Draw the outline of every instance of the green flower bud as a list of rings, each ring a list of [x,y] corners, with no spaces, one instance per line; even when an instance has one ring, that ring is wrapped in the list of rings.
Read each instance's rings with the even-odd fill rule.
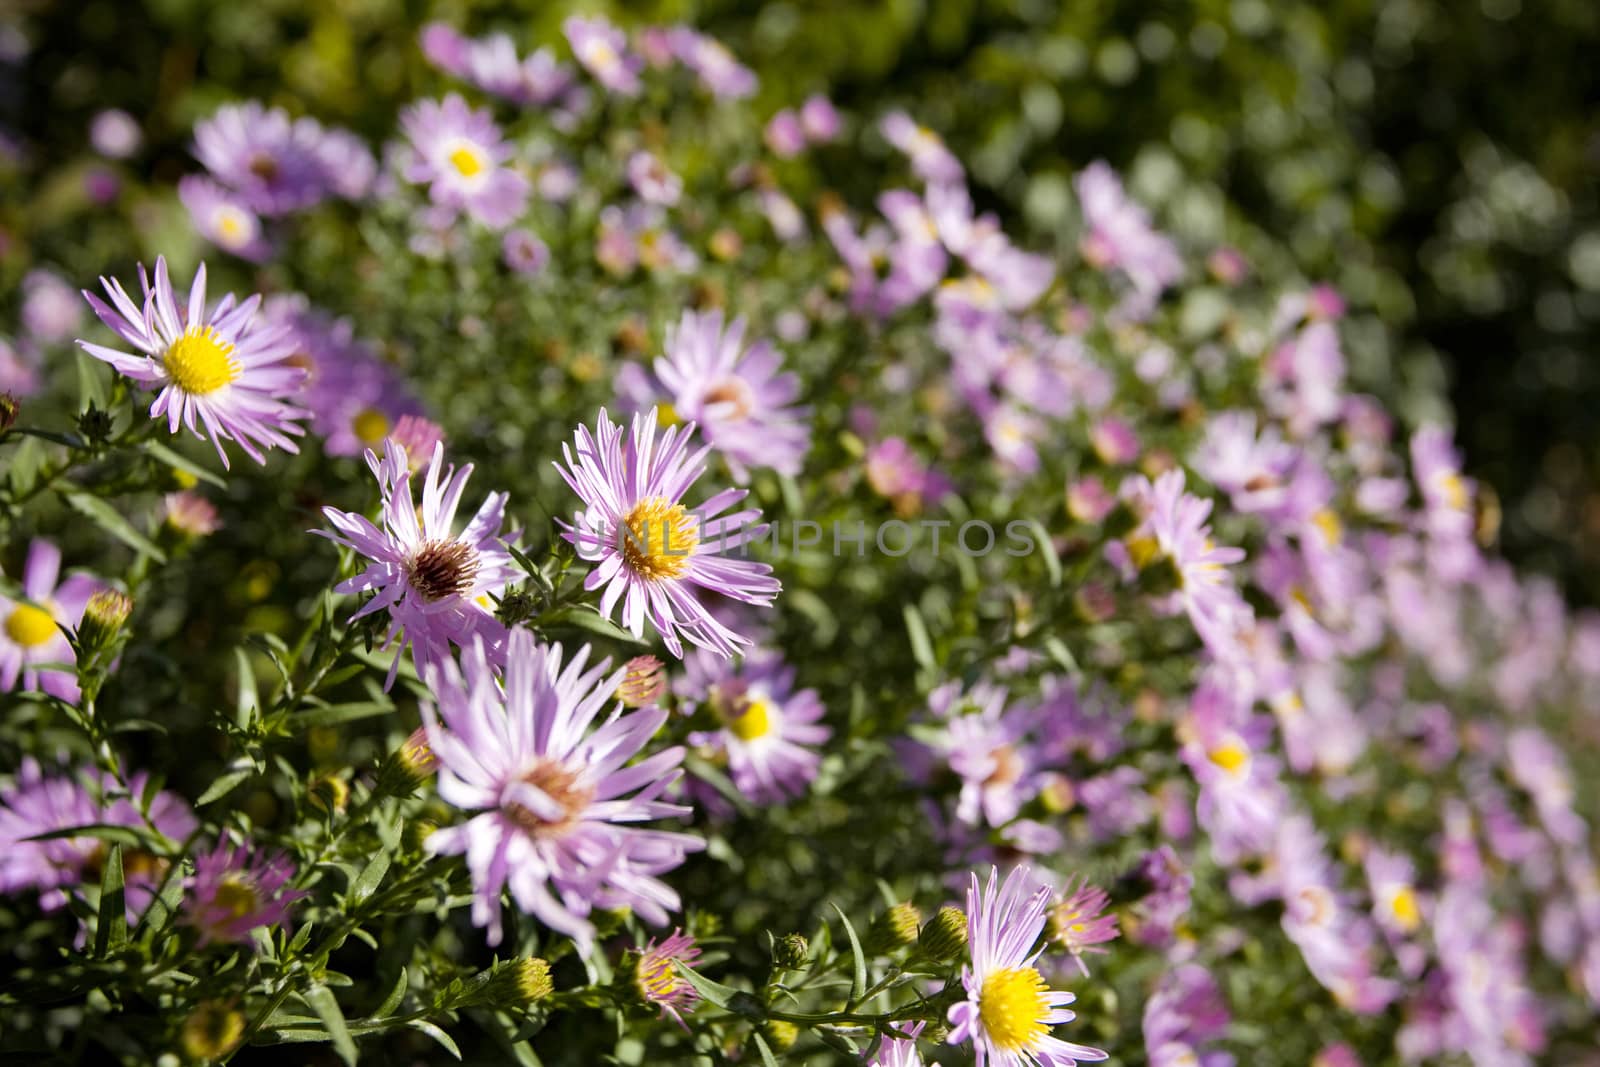
[[[316,776],[308,783],[307,798],[313,808],[324,813],[332,814],[344,812],[348,804],[350,792],[349,785],[335,773],[330,772]]]
[[[113,589],[102,589],[93,594],[87,602],[78,633],[80,643],[86,651],[91,653],[109,648],[127,621],[134,605],[132,599],[125,594]]]
[[[437,759],[429,744],[425,730],[419,727],[409,738],[380,762],[374,790],[383,795],[401,797],[410,796],[420,784],[434,773],[437,767]]]
[[[967,919],[961,909],[951,905],[946,905],[922,927],[918,940],[919,947],[929,957],[942,961],[953,961],[965,954],[967,947]]]
[[[781,1053],[786,1051],[793,1047],[799,1036],[799,1029],[795,1024],[782,1020],[772,1019],[765,1022],[764,1029],[767,1040],[773,1051]]]
[[[483,1006],[506,1009],[524,1008],[548,998],[555,991],[548,962],[539,957],[526,957],[497,962],[487,969],[465,980],[454,981],[437,996],[437,1003],[442,1010],[453,1010],[465,1007]]]
[[[798,933],[790,933],[776,940],[773,946],[773,962],[776,967],[783,970],[796,970],[805,966],[809,957],[809,944],[806,938]]]
[[[0,434],[5,433],[14,425],[20,410],[20,405],[16,398],[10,393],[0,393]]]
[[[881,955],[893,952],[916,943],[923,915],[914,903],[907,901],[898,903],[876,917],[870,926],[863,946],[870,955]]]
[[[180,1030],[179,1041],[182,1052],[189,1060],[207,1063],[219,1060],[233,1050],[243,1037],[246,1026],[246,1019],[242,1012],[230,1002],[207,1001],[200,1003],[184,1021]]]

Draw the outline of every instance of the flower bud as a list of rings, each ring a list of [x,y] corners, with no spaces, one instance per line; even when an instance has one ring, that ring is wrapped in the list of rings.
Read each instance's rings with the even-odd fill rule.
[[[330,772],[313,778],[308,785],[307,797],[313,808],[326,813],[331,814],[343,812],[348,804],[350,790],[348,784],[335,773]]]
[[[220,526],[216,508],[204,496],[188,491],[165,495],[163,506],[165,525],[184,538],[197,538],[207,536],[215,532]]]
[[[403,840],[407,847],[413,849],[421,849],[427,840],[438,828],[438,824],[431,820],[424,818],[409,820],[405,828]]]
[[[773,1051],[780,1053],[785,1052],[794,1046],[799,1036],[799,1030],[796,1025],[785,1020],[769,1019],[764,1025],[766,1038]]]
[[[125,594],[114,589],[102,589],[93,594],[87,602],[78,633],[80,644],[89,652],[102,650],[110,646],[121,631],[130,616],[133,606],[133,600]]]
[[[916,943],[922,918],[920,910],[912,902],[907,901],[896,904],[875,918],[868,929],[864,947],[872,955],[886,954]]]
[[[624,668],[624,675],[617,695],[627,707],[641,708],[655,704],[666,688],[666,672],[663,663],[654,656],[642,655],[628,661]]]
[[[438,1006],[444,1010],[478,1006],[506,1009],[524,1008],[548,998],[555,991],[548,962],[539,957],[526,957],[496,962],[489,968],[467,979],[452,982],[437,997]]]
[[[220,1060],[234,1049],[243,1037],[246,1025],[245,1015],[232,1004],[216,1001],[205,1001],[198,1005],[182,1024],[180,1032],[180,1046],[185,1056],[191,1060],[206,1062]]]
[[[15,423],[20,410],[20,404],[12,394],[0,392],[0,434],[6,433]]]
[[[809,943],[804,935],[797,933],[790,933],[776,940],[773,946],[773,962],[777,968],[785,970],[796,970],[805,966],[809,957]]]
[[[109,440],[112,428],[113,415],[91,403],[90,407],[83,411],[78,418],[78,429],[81,436],[93,445],[102,445]]]
[[[919,948],[932,959],[948,961],[957,959],[965,953],[968,941],[967,920],[961,909],[952,905],[946,905],[922,927],[918,939]]]
[[[508,590],[500,601],[496,611],[496,619],[508,627],[514,627],[534,617],[538,610],[538,601],[535,596],[524,590]]]
[[[384,758],[378,769],[375,790],[384,795],[400,797],[408,796],[424,781],[434,773],[438,761],[431,748],[424,728],[419,727],[396,749]]]

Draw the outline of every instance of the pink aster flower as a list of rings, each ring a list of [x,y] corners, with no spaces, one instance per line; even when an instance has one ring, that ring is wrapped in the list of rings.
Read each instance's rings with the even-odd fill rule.
[[[334,587],[340,593],[373,592],[374,596],[351,617],[351,621],[387,609],[391,623],[384,647],[400,642],[387,684],[392,685],[401,653],[410,644],[420,674],[425,674],[427,664],[449,659],[451,643],[464,648],[478,640],[497,655],[504,650],[505,627],[494,617],[492,601],[519,571],[506,546],[519,534],[501,535],[507,494],[491,493],[462,532],[455,533],[456,512],[473,466],[445,467],[442,444],[435,444],[424,481],[421,507],[414,502],[411,485],[413,474],[405,448],[386,438],[382,461],[370,449],[365,456],[379,484],[382,501],[379,525],[360,515],[325,506],[323,511],[332,529],[312,531],[370,560],[364,571]]]
[[[178,194],[198,233],[212,244],[236,256],[257,263],[265,261],[271,255],[271,248],[264,237],[260,218],[243,200],[217,183],[202,175],[189,175],[179,181]]]
[[[899,1036],[889,1037],[881,1043],[876,1053],[867,1063],[867,1067],[925,1067],[917,1041],[927,1024],[919,1021],[894,1024],[889,1028]]]
[[[1113,913],[1108,913],[1109,898],[1105,891],[1081,878],[1075,885],[1070,882],[1050,909],[1048,927],[1050,940],[1069,952],[1086,978],[1089,972],[1083,957],[1085,953],[1105,954],[1107,950],[1100,946],[1119,937],[1118,917]]]
[[[452,660],[429,672],[438,707],[422,706],[429,743],[439,762],[438,791],[443,800],[473,815],[466,824],[437,830],[426,842],[430,852],[465,855],[474,886],[473,922],[487,929],[491,945],[502,940],[500,895],[507,887],[519,908],[574,940],[585,954],[592,948],[594,930],[587,917],[593,909],[631,908],[647,921],[661,926],[680,905],[677,893],[656,877],[677,867],[704,842],[690,835],[635,827],[635,823],[686,815],[691,809],[658,800],[680,775],[681,747],[667,748],[630,765],[665,721],[668,712],[652,707],[595,721],[612,705],[624,671],[606,672],[609,660],[589,669],[587,645],[563,667],[561,646],[538,646],[526,630],[512,632],[503,687],[479,639],[464,651],[459,670]]]
[[[556,464],[561,476],[586,505],[573,524],[562,523],[565,538],[577,546],[580,556],[597,564],[584,585],[589,590],[605,587],[599,611],[609,619],[621,601],[623,626],[642,638],[647,617],[675,656],[683,656],[683,640],[726,656],[734,654],[750,640],[717,620],[699,598],[701,589],[750,604],[769,607],[781,587],[767,565],[726,554],[766,534],[757,508],[723,514],[747,495],[745,490],[729,489],[714,495],[691,513],[681,499],[704,471],[708,446],[689,452],[694,425],[668,428],[658,439],[656,410],[635,417],[627,434],[602,408],[595,433],[579,426],[573,447],[563,446],[564,465]]]
[[[642,58],[627,52],[625,34],[602,16],[586,17],[574,15],[563,21],[563,31],[579,63],[598,81],[610,91],[625,96],[637,96],[641,88],[639,73],[643,65]]]
[[[755,73],[739,62],[722,43],[711,37],[687,27],[677,26],[669,30],[669,45],[673,53],[684,66],[696,73],[701,86],[720,99],[741,99],[752,95],[756,90],[758,82]]]
[[[956,183],[964,180],[963,168],[938,135],[926,127],[920,126],[906,112],[896,110],[884,116],[880,124],[880,130],[887,141],[909,158],[913,170],[918,176],[931,183]]]
[[[351,197],[363,195],[375,172],[375,163],[368,148],[346,130],[325,130],[317,121],[308,117],[293,119],[284,111],[252,101],[237,105],[225,105],[195,127],[195,155],[216,178],[239,195],[250,209],[263,215],[276,216],[306,209],[332,195]]]
[[[1077,1063],[1106,1060],[1104,1051],[1063,1041],[1051,1035],[1051,1027],[1074,1020],[1076,1014],[1065,1006],[1076,1000],[1072,992],[1052,990],[1034,965],[1040,953],[1032,950],[1043,930],[1052,891],[1046,886],[1038,886],[1027,866],[1017,866],[1002,884],[993,867],[986,889],[973,872],[967,894],[968,938],[972,963],[961,972],[967,999],[954,1005],[948,1013],[952,1029],[947,1039],[950,1044],[972,1043],[978,1067],[1069,1067]]]
[[[169,858],[198,825],[190,809],[180,796],[157,790],[144,810],[138,801],[147,791],[148,775],[141,773],[128,777],[128,794],[122,795],[109,775],[96,771],[80,775],[64,771],[47,775],[32,757],[24,759],[13,783],[0,789],[0,892],[14,893],[24,889],[38,890],[42,908],[52,911],[66,903],[66,892],[85,882],[97,882],[108,849],[105,841],[95,837],[75,836],[30,840],[49,833],[98,824],[152,830],[170,845],[161,855],[125,845],[123,861],[129,919],[141,915],[168,871]]]
[[[180,304],[171,284],[164,257],[158,257],[153,284],[140,266],[143,304],[135,304],[118,280],[100,278],[111,304],[86,291],[84,295],[102,321],[139,352],[135,354],[80,340],[80,346],[128,378],[160,391],[150,409],[151,417],[167,416],[170,433],[185,425],[195,436],[213,441],[225,468],[230,464],[222,442],[232,440],[252,459],[264,464],[264,450],[277,447],[293,452],[298,450],[291,438],[305,432],[296,422],[307,414],[286,401],[301,385],[305,371],[292,363],[293,342],[287,328],[266,323],[256,315],[262,298],[254,295],[240,303],[229,293],[208,310],[206,303],[206,270],[203,262],[198,268],[185,305]]]
[[[745,347],[745,319],[739,317],[725,327],[721,310],[702,313],[686,310],[676,327],[668,327],[664,357],[655,361],[655,381],[633,385],[647,404],[664,399],[678,418],[698,424],[709,444],[724,456],[737,483],[748,482],[750,467],[767,467],[789,475],[797,474],[810,444],[809,408],[794,404],[801,387],[796,374],[780,372],[782,356],[764,339]]]
[[[488,109],[472,109],[459,94],[451,94],[441,101],[425,100],[412,105],[401,116],[401,126],[415,153],[403,172],[408,181],[428,184],[431,201],[440,207],[463,211],[481,223],[496,229],[507,226],[523,213],[531,187],[527,178],[509,165],[515,150],[503,138]]]
[[[45,692],[70,703],[77,703],[80,693],[73,667],[76,657],[61,627],[76,628],[89,598],[101,585],[87,575],[73,575],[59,582],[61,557],[59,549],[50,541],[35,539],[30,546],[21,577],[23,600],[14,600],[0,593],[0,691],[15,691],[20,680],[24,689]]]
[[[185,921],[199,931],[199,946],[220,942],[247,942],[252,931],[262,926],[285,927],[291,905],[308,893],[284,888],[293,876],[293,866],[285,854],[269,854],[248,846],[220,841],[212,851],[196,859],[196,872],[189,880]]]
[[[753,653],[736,667],[711,653],[701,652],[686,661],[685,691],[702,702],[722,725],[719,729],[691,734],[690,742],[725,758],[736,788],[756,804],[777,804],[799,796],[816,776],[820,760],[816,748],[829,739],[832,730],[820,724],[825,709],[814,689],[794,689],[795,671],[773,652]]]
[[[223,526],[216,508],[206,497],[192,491],[181,491],[164,495],[162,507],[162,517],[164,524],[186,537],[197,538],[211,535]]]
[[[1075,177],[1075,187],[1080,200],[1086,231],[1084,242],[1085,257],[1096,267],[1118,269],[1127,279],[1133,290],[1126,312],[1135,319],[1146,317],[1164,290],[1183,274],[1183,262],[1172,240],[1155,230],[1145,209],[1127,195],[1117,174],[1104,162],[1096,161]]]
[[[700,957],[701,951],[694,938],[674,929],[673,934],[659,943],[653,938],[639,955],[636,971],[637,990],[644,1000],[659,1007],[662,1018],[671,1018],[687,1031],[682,1015],[692,1010],[701,998],[692,984],[678,973],[676,964],[692,967]]]

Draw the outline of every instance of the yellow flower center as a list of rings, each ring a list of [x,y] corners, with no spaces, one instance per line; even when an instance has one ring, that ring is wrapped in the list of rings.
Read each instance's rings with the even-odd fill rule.
[[[1141,571],[1147,568],[1161,553],[1159,542],[1155,538],[1147,536],[1137,536],[1129,539],[1126,544],[1131,559],[1135,566]]]
[[[521,777],[523,782],[540,790],[559,807],[560,813],[555,819],[549,819],[516,803],[508,804],[504,810],[506,817],[535,841],[563,837],[576,827],[594,798],[595,788],[585,778],[582,772],[557,760],[541,758]]]
[[[174,384],[189,395],[204,396],[213,393],[234,381],[239,375],[241,366],[233,357],[234,345],[221,339],[212,326],[191,326],[170,346],[163,359],[164,368]]]
[[[1322,534],[1327,543],[1336,546],[1342,542],[1344,533],[1342,523],[1337,514],[1330,509],[1324,508],[1315,513],[1312,517],[1311,522]]]
[[[486,161],[482,152],[470,144],[461,143],[447,155],[447,159],[462,178],[471,179],[486,170]]]
[[[226,876],[217,887],[214,896],[214,903],[216,910],[226,915],[228,920],[239,920],[255,913],[260,905],[260,898],[254,885],[242,875],[231,874]]]
[[[688,570],[693,551],[699,543],[698,523],[681,504],[672,503],[661,497],[651,497],[637,503],[625,518],[626,529],[621,546],[626,564],[637,574],[649,580],[678,579]]]
[[[1453,472],[1441,474],[1437,479],[1438,487],[1444,496],[1449,507],[1456,511],[1466,511],[1469,502],[1466,487],[1460,475]]]
[[[1047,983],[1035,968],[1015,968],[995,971],[985,978],[979,994],[979,1014],[985,1032],[993,1044],[1002,1051],[1011,1052],[1032,1046],[1048,1034],[1049,1028],[1043,1020],[1050,1010]]]
[[[58,632],[53,615],[37,606],[19,603],[7,617],[4,624],[5,633],[13,642],[26,648],[37,647],[49,642]]]
[[[602,70],[609,70],[617,66],[620,62],[620,56],[608,42],[598,39],[591,39],[584,48],[584,58],[591,67]]]
[[[249,228],[245,219],[236,208],[225,207],[218,210],[215,220],[216,230],[223,244],[232,247],[237,247],[245,243],[249,236]]]
[[[1249,751],[1238,741],[1230,740],[1210,750],[1207,755],[1212,763],[1233,775],[1238,776],[1249,761]]]
[[[1393,892],[1390,899],[1390,910],[1397,924],[1407,933],[1414,931],[1420,924],[1421,920],[1420,908],[1414,890],[1408,886],[1402,886]]]
[[[751,699],[743,702],[723,717],[728,729],[741,740],[748,742],[766,736],[772,730],[772,717],[770,705],[766,701],[759,699]]]
[[[363,444],[375,444],[388,435],[390,428],[390,422],[382,412],[372,408],[366,408],[356,415],[351,424],[352,431]]]

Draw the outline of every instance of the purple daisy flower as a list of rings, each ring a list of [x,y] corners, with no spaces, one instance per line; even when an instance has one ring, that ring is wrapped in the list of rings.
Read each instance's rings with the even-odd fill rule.
[[[288,325],[296,344],[293,361],[305,368],[307,375],[302,401],[311,414],[311,430],[324,438],[324,449],[329,455],[353,456],[380,445],[402,417],[420,413],[422,406],[396,368],[384,361],[370,345],[355,337],[350,321],[334,318],[297,295],[271,297],[263,306],[263,316],[270,322]]]
[[[587,917],[594,908],[631,908],[647,921],[661,926],[680,905],[677,893],[656,877],[673,869],[704,842],[690,835],[635,827],[634,823],[690,814],[690,809],[658,800],[680,775],[681,747],[668,748],[629,766],[668,717],[664,709],[648,708],[594,722],[612,704],[624,671],[606,672],[609,660],[587,670],[590,649],[585,645],[563,669],[561,646],[537,646],[528,630],[517,629],[510,637],[504,686],[499,682],[480,639],[464,652],[460,667],[448,660],[429,674],[438,707],[422,706],[429,743],[439,762],[438,792],[443,800],[473,815],[466,824],[437,830],[426,843],[432,853],[465,854],[474,886],[473,922],[487,929],[491,945],[502,940],[500,893],[508,887],[517,906],[575,941],[584,955],[592,948],[594,930]]]
[[[739,62],[721,42],[687,27],[679,26],[669,30],[669,45],[673,53],[683,65],[694,72],[705,89],[720,99],[740,99],[753,95],[759,82],[754,72]]]
[[[506,628],[494,617],[491,597],[497,597],[519,570],[507,548],[520,534],[500,535],[508,494],[491,493],[461,534],[454,533],[456,511],[473,466],[445,467],[443,444],[436,444],[425,476],[420,509],[413,499],[408,451],[391,439],[385,439],[382,461],[370,449],[365,457],[379,484],[382,501],[379,526],[360,515],[325,506],[323,512],[333,529],[311,531],[372,561],[361,573],[334,587],[340,593],[374,592],[374,596],[350,618],[352,622],[380,610],[388,610],[391,622],[384,648],[400,642],[386,685],[392,685],[405,646],[412,648],[419,675],[426,675],[427,665],[450,659],[450,644],[465,648],[477,639],[498,657],[503,651]]]
[[[667,167],[659,157],[648,151],[640,150],[631,155],[626,166],[626,173],[630,184],[642,200],[665,206],[675,205],[680,199],[683,188],[683,180]]]
[[[89,598],[101,585],[87,575],[73,575],[59,582],[61,555],[54,543],[37,538],[31,543],[22,574],[21,585],[25,600],[13,600],[0,593],[0,691],[13,691],[21,680],[23,689],[42,691],[75,705],[80,694],[74,669],[75,654],[61,627],[76,628]]]
[[[271,855],[251,847],[220,841],[212,851],[195,859],[196,872],[189,880],[185,921],[199,931],[199,947],[214,943],[234,943],[247,941],[252,931],[262,926],[285,927],[291,904],[309,894],[305,891],[285,889],[294,872],[290,860],[281,853]]]
[[[189,175],[179,181],[178,195],[199,234],[217,247],[251,262],[263,262],[271,255],[271,249],[263,234],[261,220],[245,202],[214,181],[202,175]]]
[[[1126,310],[1132,318],[1144,318],[1165,289],[1183,274],[1183,262],[1171,239],[1155,230],[1145,209],[1129,197],[1114,170],[1105,163],[1097,160],[1074,178],[1087,232],[1083,242],[1084,257],[1095,267],[1119,269],[1134,290]]]
[[[751,653],[737,668],[717,656],[702,652],[686,661],[686,685],[723,725],[719,729],[691,734],[690,743],[707,748],[726,759],[735,786],[756,804],[777,804],[799,796],[816,776],[820,760],[815,748],[826,742],[833,731],[819,723],[825,710],[814,689],[794,690],[795,671],[774,652]]]
[[[1072,956],[1086,978],[1089,972],[1083,957],[1085,953],[1104,954],[1107,950],[1100,946],[1119,937],[1118,917],[1113,913],[1108,913],[1109,898],[1105,891],[1083,879],[1074,885],[1070,883],[1050,909],[1048,926],[1050,940],[1065,949]]]
[[[304,434],[297,421],[307,414],[284,400],[301,386],[305,371],[292,364],[293,342],[288,330],[256,317],[261,300],[257,294],[240,303],[229,293],[208,310],[206,304],[206,269],[202,262],[196,273],[185,305],[180,305],[171,284],[164,257],[158,257],[153,286],[141,264],[142,310],[115,279],[100,278],[111,305],[85,290],[83,294],[102,321],[140,352],[134,354],[80,340],[77,344],[128,378],[160,390],[150,410],[151,417],[167,416],[170,432],[176,433],[181,423],[203,441],[209,435],[226,469],[230,464],[222,442],[232,440],[251,458],[264,464],[263,450],[275,447],[298,451],[290,436]]]
[[[972,1043],[978,1067],[1069,1067],[1081,1061],[1099,1061],[1108,1058],[1104,1051],[1063,1041],[1051,1035],[1051,1027],[1074,1020],[1076,1014],[1065,1007],[1076,999],[1072,992],[1051,990],[1034,965],[1040,953],[1032,950],[1043,930],[1051,894],[1049,887],[1038,885],[1028,867],[1018,865],[1001,885],[997,870],[992,868],[986,890],[973,872],[967,894],[968,938],[972,962],[961,973],[967,999],[954,1005],[948,1013],[952,1029],[947,1039],[950,1044]]]
[[[701,998],[693,985],[678,973],[676,964],[692,968],[702,953],[694,938],[674,929],[673,934],[658,944],[653,938],[640,954],[637,964],[635,981],[638,992],[645,1002],[659,1007],[662,1018],[671,1018],[688,1032],[682,1016],[692,1010]]]
[[[586,505],[573,524],[562,523],[565,538],[577,546],[580,557],[598,564],[585,581],[586,590],[605,588],[599,611],[609,619],[621,600],[623,625],[642,638],[647,617],[675,656],[683,657],[682,639],[727,657],[751,642],[719,621],[700,600],[696,590],[706,590],[749,604],[769,607],[780,588],[768,565],[724,554],[766,534],[757,508],[722,514],[748,494],[733,488],[716,494],[691,512],[681,499],[703,472],[710,445],[688,452],[695,426],[671,427],[657,439],[657,411],[635,416],[628,434],[601,409],[595,433],[579,426],[573,447],[563,445],[564,466],[557,464],[562,477]]]
[[[13,893],[25,889],[39,890],[41,907],[51,911],[66,903],[66,890],[87,882],[96,882],[108,848],[102,839],[85,836],[29,840],[51,832],[98,824],[153,829],[172,843],[171,854],[198,826],[192,812],[181,798],[167,791],[157,791],[143,812],[133,798],[145,795],[149,776],[141,772],[128,778],[128,795],[112,794],[116,784],[101,771],[80,776],[67,772],[46,775],[36,760],[25,757],[14,782],[0,791],[0,892]],[[142,914],[167,873],[169,859],[125,845],[123,859],[128,914],[131,920]]]
[[[925,1027],[926,1023],[919,1021],[893,1024],[890,1029],[903,1036],[890,1037],[882,1042],[873,1058],[868,1061],[867,1067],[925,1067],[917,1041]]]
[[[511,270],[524,275],[538,275],[550,262],[551,254],[547,244],[529,229],[516,228],[507,231],[502,241],[502,259]]]
[[[914,173],[929,183],[955,183],[964,181],[964,171],[959,161],[948,149],[937,133],[916,123],[906,112],[896,110],[884,116],[880,124],[880,130],[887,141],[909,158]]]
[[[375,163],[365,145],[347,131],[326,131],[316,120],[306,117],[292,119],[284,110],[252,102],[225,106],[195,127],[195,155],[213,176],[240,195],[252,210],[271,217],[306,209],[333,195],[362,196],[375,171]]]
[[[702,313],[686,310],[677,326],[667,328],[664,357],[654,361],[655,381],[639,391],[655,400],[666,400],[674,417],[700,425],[707,442],[723,455],[737,483],[748,482],[750,467],[766,467],[791,476],[798,473],[810,443],[809,408],[794,404],[801,387],[796,374],[779,372],[783,357],[764,339],[745,347],[745,319],[737,318],[725,328],[721,310]]]
[[[641,88],[639,73],[643,66],[643,59],[627,51],[625,34],[602,16],[587,18],[574,15],[563,21],[563,31],[579,63],[598,81],[610,91],[626,96],[637,96]]]
[[[530,191],[529,179],[507,165],[514,157],[514,147],[504,140],[488,109],[472,109],[459,94],[451,94],[441,101],[421,100],[402,114],[401,126],[415,153],[404,172],[408,181],[430,184],[430,198],[436,205],[464,212],[491,228],[504,228],[523,213]]]

